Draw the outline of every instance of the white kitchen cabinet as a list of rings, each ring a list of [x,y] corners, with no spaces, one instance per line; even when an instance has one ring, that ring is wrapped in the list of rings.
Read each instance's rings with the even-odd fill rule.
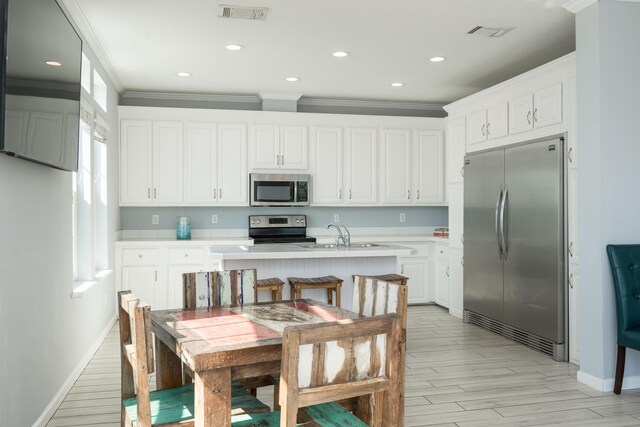
[[[183,289],[182,274],[187,273],[204,271],[204,247],[189,247],[185,248],[168,248],[167,286],[168,308],[179,308],[183,306]]]
[[[218,154],[217,171],[218,192],[217,195],[219,204],[230,206],[248,206],[248,174],[246,161],[247,155],[247,147],[246,126],[243,124],[218,124],[218,146],[217,150]]]
[[[248,205],[246,155],[246,133],[244,125],[201,123],[187,123],[186,162],[186,202],[195,205]]]
[[[415,133],[412,156],[412,167],[413,183],[411,191],[413,203],[422,205],[444,203],[444,146],[443,135],[441,131],[417,130]]]
[[[509,100],[509,133],[514,134],[529,131],[535,128],[541,128],[562,122],[562,83],[555,84]]]
[[[121,205],[170,205],[181,204],[183,200],[183,131],[181,122],[160,122],[125,120],[121,121],[121,186],[120,199]]]
[[[577,198],[578,194],[577,190],[578,180],[578,169],[568,170],[568,192],[567,196],[568,202],[568,245],[567,249],[570,263],[579,264],[578,226],[578,202]]]
[[[450,314],[460,318],[462,318],[463,312],[463,282],[464,260],[462,248],[451,248],[449,254],[449,310]]]
[[[478,111],[467,116],[467,150],[472,151],[482,149],[482,145],[488,140],[503,137],[508,134],[508,106],[507,102],[502,102],[492,107]]]
[[[428,303],[430,299],[429,291],[430,273],[430,265],[429,258],[425,257],[402,257],[397,260],[400,264],[400,274],[401,274],[409,278],[408,283],[408,304],[419,304]]]
[[[570,265],[569,270],[569,276],[568,280],[569,284],[569,308],[568,306],[569,314],[569,361],[577,365],[580,365],[580,350],[579,346],[580,340],[579,324],[580,326],[579,311],[579,278],[576,265]]]
[[[287,126],[265,125],[257,125],[252,127],[251,144],[251,159],[250,163],[252,169],[292,169],[296,170],[308,168],[308,132],[306,126]]]
[[[160,270],[158,266],[128,266],[122,268],[122,290],[129,290],[142,300],[149,304],[155,309],[165,309],[169,308],[167,304],[167,293],[166,282],[160,274]]]
[[[464,188],[462,183],[456,183],[449,186],[449,243],[450,247],[462,247],[464,242],[463,238],[464,226]]]
[[[382,131],[382,137],[380,153],[382,169],[381,177],[382,201],[384,203],[399,205],[405,205],[411,203],[411,190],[410,186],[411,182],[411,131],[407,129],[386,129]]]
[[[464,178],[464,160],[466,148],[466,118],[463,116],[454,119],[450,119],[448,124],[447,147],[447,170],[448,184],[462,183]]]
[[[347,137],[345,154],[344,191],[342,195],[347,204],[372,204],[377,202],[378,198],[378,155],[377,130],[372,128],[351,128],[347,130]]]
[[[317,127],[312,129],[311,134],[312,168],[312,205],[338,205],[343,203],[345,194],[343,183],[343,167],[344,149],[342,128],[338,127]]]

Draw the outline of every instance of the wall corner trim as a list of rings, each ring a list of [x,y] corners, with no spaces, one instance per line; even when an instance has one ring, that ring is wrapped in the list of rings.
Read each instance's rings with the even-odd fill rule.
[[[39,417],[34,423],[32,427],[45,427],[52,417],[66,396],[94,355],[99,348],[117,320],[117,315],[115,314],[107,323],[106,327],[94,342],[64,383]]]

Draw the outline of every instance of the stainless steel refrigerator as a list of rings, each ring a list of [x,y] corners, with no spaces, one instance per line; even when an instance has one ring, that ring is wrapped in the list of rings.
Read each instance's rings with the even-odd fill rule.
[[[465,161],[464,212],[464,321],[478,325],[551,355],[556,360],[566,360],[565,331],[565,228],[564,139],[560,137],[515,146],[467,155]]]

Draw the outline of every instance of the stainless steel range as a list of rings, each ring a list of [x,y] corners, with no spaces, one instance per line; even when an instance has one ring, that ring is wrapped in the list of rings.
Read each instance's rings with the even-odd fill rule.
[[[253,239],[255,244],[278,243],[315,243],[317,239],[306,236],[306,225],[307,227],[306,215],[275,215],[271,216],[259,215],[251,215],[249,218],[249,237]]]

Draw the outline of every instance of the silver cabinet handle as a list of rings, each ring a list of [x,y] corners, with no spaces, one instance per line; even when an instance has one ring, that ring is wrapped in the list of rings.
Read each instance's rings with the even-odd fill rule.
[[[574,276],[572,272],[569,276],[568,282],[570,286],[573,289],[574,288],[573,283],[573,276]]]
[[[150,200],[151,196],[151,188],[148,188],[148,197]]]
[[[408,190],[408,195],[407,199],[410,200],[410,190]]]
[[[280,164],[280,157],[278,154],[276,157],[276,163],[278,167]]]
[[[465,167],[463,166],[460,171],[461,176],[464,177],[464,171]]]
[[[417,193],[417,198],[419,201],[420,197],[420,191],[418,188]]]
[[[538,109],[536,108],[535,108],[533,113],[533,117],[534,123],[537,123],[538,121],[537,117],[537,113]]]
[[[143,257],[143,255],[141,254],[139,254],[139,259],[142,259]]]
[[[528,111],[526,118],[529,125],[530,123],[531,125],[531,119],[530,121],[531,115],[531,111]]]
[[[570,242],[570,243],[568,247],[568,251],[570,256],[572,257],[574,256],[573,247],[573,242]]]
[[[188,253],[185,253],[184,257],[187,258],[188,258],[189,254],[188,256]]]
[[[450,267],[447,267],[446,272],[447,277],[450,277]]]
[[[154,272],[155,278],[156,283],[158,280],[158,272],[157,270]]]
[[[404,266],[405,265],[401,264],[401,270],[400,274],[404,274]]]
[[[352,199],[352,191],[350,188],[349,193],[349,199]]]
[[[462,244],[464,244],[464,234],[462,234],[460,239]]]
[[[464,267],[464,257],[462,257],[460,263],[462,264],[460,265]]]
[[[284,167],[285,163],[285,159],[284,155],[281,155],[281,165],[283,165]]]
[[[217,199],[217,190],[215,187],[213,190],[213,198],[216,199]]]
[[[153,193],[153,197],[154,199],[157,198],[157,190],[158,189],[154,188]]]
[[[221,187],[219,190],[219,199],[222,199],[223,196],[222,189]]]
[[[486,128],[487,138],[490,134],[490,123],[487,123]]]
[[[339,198],[341,201],[342,197],[342,191],[343,190],[339,189]]]
[[[572,153],[572,147],[570,147],[567,154],[568,159],[571,164],[573,162]]]
[[[483,124],[481,130],[483,136],[486,136],[485,131],[485,126],[487,125]]]

